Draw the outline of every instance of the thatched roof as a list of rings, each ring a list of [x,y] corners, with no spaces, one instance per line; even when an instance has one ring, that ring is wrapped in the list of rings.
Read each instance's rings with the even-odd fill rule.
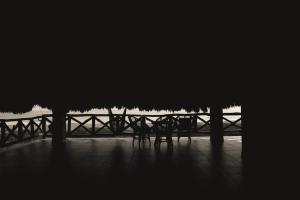
[[[208,75],[201,75],[201,70],[197,71],[190,71],[191,75],[184,74],[181,68],[174,69],[175,73],[171,71],[170,74],[160,75],[156,68],[145,68],[139,73],[130,74],[116,70],[112,70],[108,73],[101,70],[101,67],[96,67],[92,69],[84,66],[81,70],[69,68],[70,72],[65,71],[55,70],[56,74],[46,74],[46,68],[38,71],[30,76],[26,73],[19,73],[25,77],[7,79],[7,84],[10,80],[15,85],[10,85],[6,84],[2,91],[0,106],[0,111],[5,111],[24,112],[30,110],[34,105],[38,105],[52,109],[58,107],[68,110],[88,110],[92,108],[108,108],[115,107],[138,108],[147,110],[156,109],[181,110],[179,109],[194,110],[204,109],[212,105],[219,105],[225,107],[236,105],[240,105],[242,100],[240,90],[231,90],[230,86],[233,81],[215,81],[212,76],[212,80]]]
[[[191,34],[187,33],[183,35],[178,34],[171,36],[150,38],[140,37],[133,37],[127,38],[107,35],[97,40],[88,37],[80,41],[71,36],[63,39],[48,38],[48,40],[42,37],[33,40],[23,39],[10,41],[5,57],[7,62],[1,66],[6,69],[1,71],[1,90],[0,111],[24,112],[29,110],[35,105],[40,105],[51,109],[59,107],[68,110],[87,110],[93,108],[126,107],[130,108],[137,107],[141,109],[162,109],[177,110],[182,109],[193,110],[204,109],[212,105],[219,105],[225,107],[241,104],[244,95],[240,89],[243,85],[241,73],[243,66],[249,65],[249,60],[246,59],[248,53],[241,49],[240,41],[236,43],[215,37],[199,40],[197,34]]]

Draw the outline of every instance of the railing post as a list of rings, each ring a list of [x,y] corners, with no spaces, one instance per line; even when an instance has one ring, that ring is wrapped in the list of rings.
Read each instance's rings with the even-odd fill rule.
[[[72,129],[71,124],[72,126],[71,121],[71,117],[67,115],[66,118],[67,116],[67,130],[66,134],[67,136],[71,136],[71,127]]]
[[[5,132],[6,128],[5,125],[5,121],[1,121],[0,123],[1,135],[0,143],[0,147],[3,146],[4,146],[5,142],[6,133]]]
[[[30,123],[30,133],[31,137],[34,137],[34,131],[35,133],[34,129],[34,125],[33,120],[32,118],[29,123]]]
[[[120,128],[122,132],[124,129],[125,124],[126,116],[127,109],[125,109],[123,113],[121,119],[121,121]]]
[[[115,136],[115,134],[116,132],[114,126],[115,117],[114,116],[111,109],[108,109],[109,115],[109,120],[110,128],[112,131]]]
[[[146,126],[146,118],[147,117],[143,116],[141,118],[141,127],[144,129]]]
[[[96,131],[95,128],[95,117],[96,119],[95,115],[92,115],[92,135],[93,135],[97,134],[94,132]]]
[[[42,125],[43,139],[45,139],[47,134],[46,125],[46,118],[43,114],[42,119]]]
[[[194,115],[193,116],[192,123],[193,131],[196,132],[197,130],[197,114],[196,114]]]
[[[211,129],[210,141],[214,144],[222,144],[224,140],[223,135],[223,111],[221,106],[211,106],[210,109],[211,128]]]
[[[116,117],[116,133],[119,134],[120,134],[120,117],[118,114]]]
[[[22,120],[18,120],[17,126],[18,132],[18,140],[21,140],[23,136],[23,131]]]

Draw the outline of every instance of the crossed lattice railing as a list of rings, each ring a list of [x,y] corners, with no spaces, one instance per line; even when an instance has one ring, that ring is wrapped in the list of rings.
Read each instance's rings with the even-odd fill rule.
[[[210,113],[196,113],[192,114],[178,114],[156,115],[141,115],[119,114],[66,114],[66,137],[94,137],[106,135],[111,135],[133,134],[135,126],[140,126],[141,123],[146,124],[149,128],[150,132],[154,132],[156,121],[171,121],[175,124],[178,124],[182,118],[190,119],[191,123],[190,131],[194,133],[208,133],[210,130]],[[10,119],[0,120],[0,127],[1,131],[0,138],[0,147],[39,137],[44,137],[51,136],[51,131],[50,127],[52,123],[52,115],[43,115],[36,117],[30,118]],[[241,113],[224,113],[223,116],[224,132],[241,132]],[[176,133],[180,131],[178,128],[174,127],[172,131]],[[231,119],[227,118],[231,116]]]
[[[140,126],[141,123],[147,124],[151,132],[154,132],[154,126],[157,121],[166,120],[171,120],[176,123],[180,123],[180,119],[185,118],[190,118],[192,123],[191,127],[191,131],[195,133],[206,133],[210,132],[210,113],[197,113],[195,114],[178,114],[156,115],[145,115],[115,114],[111,115],[105,114],[70,114],[66,115],[66,131],[67,137],[95,136],[112,135],[133,134],[135,126]],[[225,132],[241,132],[241,113],[223,113],[224,129]],[[49,136],[52,132],[47,132],[43,137]],[[175,128],[173,130],[175,133],[181,130]],[[227,117],[236,117],[232,120]]]
[[[30,118],[8,119],[3,120],[5,119],[0,120],[0,128],[1,132],[0,137],[0,147],[1,147],[12,144],[31,139],[41,136],[42,134],[46,134],[50,133],[49,126],[52,122],[51,118],[53,117],[50,115],[42,115],[44,116],[39,116]]]

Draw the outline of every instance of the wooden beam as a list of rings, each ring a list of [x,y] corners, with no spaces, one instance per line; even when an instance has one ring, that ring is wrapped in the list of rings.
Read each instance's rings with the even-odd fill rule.
[[[24,129],[23,133],[25,134],[27,132],[30,136],[30,130],[29,129],[30,125],[29,121],[27,125],[24,124],[22,120],[22,125]]]
[[[108,109],[109,116],[109,120],[110,128],[111,129],[114,134],[115,132],[115,128],[114,130],[113,122],[114,118],[113,113],[111,109]]]
[[[210,140],[212,144],[221,144],[224,142],[223,133],[223,111],[221,106],[211,106],[210,109],[210,120],[211,124],[210,125],[211,131]]]
[[[5,122],[3,121],[0,122],[1,135],[0,142],[0,146],[4,146],[5,144],[6,133],[5,128]]]
[[[92,129],[91,134],[94,135],[97,133],[95,132],[96,130],[95,126],[96,128],[95,122],[95,118],[96,118],[93,114],[92,117]]]
[[[42,127],[43,139],[47,138],[46,137],[47,128],[46,127],[46,117],[44,116],[42,116]]]
[[[111,130],[111,128],[107,125],[111,122],[109,121],[104,123],[102,120],[97,117],[94,119],[99,122],[104,126],[99,129],[101,129],[105,127]],[[95,132],[97,132],[100,130],[98,129],[99,130]]]
[[[65,138],[66,128],[65,117],[66,113],[65,111],[58,108],[54,109],[53,110],[53,115],[52,132],[52,143],[53,147],[60,147],[64,145],[65,143]]]
[[[224,128],[223,130],[229,129],[228,128],[233,126],[239,128],[240,128],[242,127],[237,125],[237,124],[240,120],[241,122],[241,118],[238,119],[234,121],[231,121],[227,119],[224,117],[222,118],[230,123],[230,124],[225,127]]]
[[[43,132],[42,127],[42,122],[38,123],[40,124],[37,123],[33,120],[34,125],[36,126],[36,130],[34,130],[35,135],[38,131]]]
[[[266,132],[261,131],[259,130],[260,126],[259,121],[256,125],[258,116],[257,117],[257,112],[256,108],[248,105],[242,105],[241,109],[242,111],[242,154],[243,162],[251,163],[255,163],[263,152],[264,151],[260,152],[265,148],[262,146],[268,145],[263,138],[265,137]]]
[[[126,118],[126,114],[127,110],[125,107],[125,111],[124,109],[121,119],[120,129],[123,130],[125,125]]]
[[[33,119],[31,119],[29,123],[30,123],[30,136],[33,137],[34,137],[34,126]]]
[[[72,132],[71,134],[71,127],[72,129],[71,125],[72,125],[71,121],[71,117],[69,116],[67,116],[67,130],[66,134],[67,136],[71,136]]]
[[[73,117],[68,117],[72,120],[78,123],[79,124],[76,128],[69,132],[71,133],[68,134],[72,135],[72,133],[76,132],[79,128],[83,128],[84,129],[88,132],[92,134],[92,133],[89,129],[84,126],[85,124],[91,120],[92,120],[93,117],[91,117],[85,120],[84,122],[80,122],[80,121]]]
[[[19,120],[17,124],[18,130],[18,139],[21,140],[22,139],[24,135],[23,130],[23,125],[22,120]]]

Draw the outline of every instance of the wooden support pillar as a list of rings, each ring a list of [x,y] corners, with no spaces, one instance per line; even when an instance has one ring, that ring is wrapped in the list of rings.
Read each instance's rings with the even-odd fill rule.
[[[52,132],[52,145],[55,146],[62,146],[65,142],[66,127],[66,123],[65,119],[66,113],[64,110],[58,109],[53,109],[53,115]]]
[[[2,121],[0,123],[0,130],[1,128],[0,132],[1,130],[0,146],[4,146],[5,145],[6,135],[6,128],[5,123],[6,122]]]
[[[246,115],[247,113],[246,106],[244,105],[241,106],[241,110],[242,126],[242,160],[245,156],[246,158],[247,152],[247,144],[248,146],[247,142],[248,142],[247,138],[248,134],[247,127],[248,126],[247,121]]]
[[[116,131],[114,125],[115,119],[111,109],[108,109],[109,117],[109,119],[110,123],[109,121],[110,127],[111,129],[114,135],[115,135]]]
[[[290,155],[289,153],[285,153],[284,143],[274,144],[274,140],[277,138],[274,131],[276,128],[274,118],[267,119],[269,114],[266,109],[264,110],[263,106],[258,106],[254,104],[252,105],[242,105],[241,109],[242,113],[242,149],[243,175],[246,186],[251,189],[256,188],[262,189],[263,192],[266,188],[276,188],[281,180],[281,172],[286,176],[290,167],[286,169],[283,167],[288,166],[284,160],[284,157]],[[274,185],[274,174],[277,180]],[[284,187],[280,186],[280,190]],[[285,184],[288,181],[284,181]]]
[[[193,114],[192,121],[192,128],[194,132],[197,132],[197,124],[198,126],[197,121],[197,114],[195,114],[194,116]]]
[[[96,116],[94,115],[92,115],[92,135],[95,135],[96,133],[96,123],[95,125]]]
[[[115,130],[117,134],[120,134],[120,117],[118,114],[115,118],[116,128]]]
[[[44,116],[42,116],[42,123],[41,121],[42,125],[43,139],[45,139],[47,134],[46,123],[46,117]]]
[[[260,121],[257,110],[247,105],[242,105],[241,109],[242,117],[242,155],[243,161],[252,162],[252,163],[258,161],[261,154],[263,154],[263,149],[265,144],[263,142],[263,138],[266,133],[266,132],[260,130],[261,126],[259,122],[261,122]]]
[[[72,124],[71,118],[69,115],[67,118],[67,130],[66,134],[67,136],[71,136]]]
[[[18,120],[17,126],[18,134],[18,140],[21,140],[22,139],[24,134],[23,135],[23,131],[22,120]]]
[[[120,130],[121,128],[122,132],[125,126],[126,115],[127,109],[124,109],[121,119]]]
[[[146,126],[146,118],[147,117],[143,116],[141,118],[141,126],[143,130]]]
[[[210,118],[211,124],[210,128],[211,133],[210,138],[211,143],[216,144],[222,144],[224,140],[223,135],[223,111],[221,106],[211,106],[210,109]]]
[[[33,137],[34,137],[35,132],[34,127],[34,122],[32,118],[29,123],[30,123],[30,136]]]

